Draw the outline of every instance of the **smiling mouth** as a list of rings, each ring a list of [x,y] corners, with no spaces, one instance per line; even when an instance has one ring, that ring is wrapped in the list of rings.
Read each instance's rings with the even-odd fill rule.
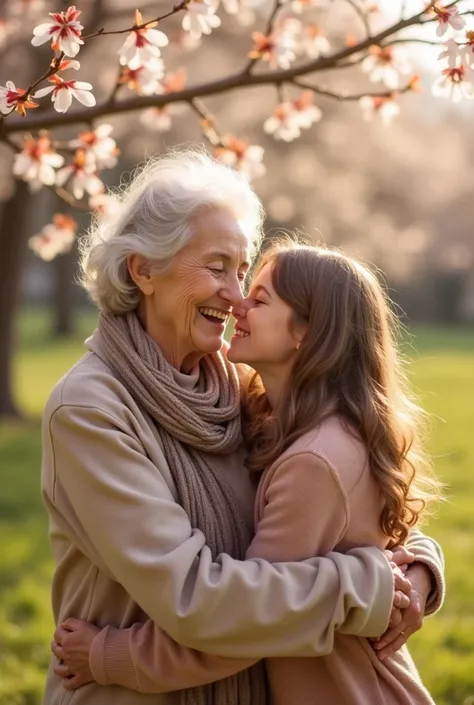
[[[200,314],[209,321],[214,323],[221,324],[226,323],[230,315],[218,310],[207,307],[201,307],[197,310],[199,310]]]
[[[234,334],[234,336],[242,338],[249,337],[250,335],[250,333],[239,329],[235,329]]]

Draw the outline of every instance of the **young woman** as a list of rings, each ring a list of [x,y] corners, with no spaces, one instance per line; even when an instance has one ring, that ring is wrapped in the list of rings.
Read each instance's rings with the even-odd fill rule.
[[[244,363],[254,369],[245,403],[244,426],[249,451],[248,462],[258,484],[255,514],[256,533],[245,557],[273,561],[299,561],[333,551],[345,552],[360,545],[391,549],[403,543],[420,517],[427,501],[435,496],[436,484],[428,479],[427,461],[420,442],[419,411],[407,393],[394,338],[396,326],[389,304],[375,276],[361,264],[336,251],[318,247],[289,245],[273,247],[264,255],[258,267],[247,301],[233,309],[238,322],[227,357],[232,362]],[[366,638],[346,635],[343,630],[337,632],[328,653],[318,658],[266,658],[271,705],[425,705],[432,704],[406,648],[380,661],[375,648]],[[171,640],[150,621],[127,630],[99,629],[87,657],[96,680],[105,684],[113,682],[148,693],[172,690],[173,678],[166,655]],[[231,661],[174,646],[182,655],[183,672],[174,679],[182,689],[191,654],[219,677]],[[67,665],[58,667],[58,674],[74,673],[79,661],[67,658]],[[250,666],[250,661],[238,662],[235,671]],[[427,614],[437,606],[428,600]]]

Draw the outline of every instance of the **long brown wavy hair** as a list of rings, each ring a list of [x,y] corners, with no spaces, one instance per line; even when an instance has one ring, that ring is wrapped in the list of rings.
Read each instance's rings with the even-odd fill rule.
[[[272,245],[262,256],[255,272],[270,264],[273,287],[277,294],[292,310],[294,323],[306,323],[307,332],[298,351],[277,408],[271,410],[259,375],[255,373],[250,380],[244,404],[244,431],[249,449],[248,466],[256,472],[270,466],[294,441],[336,412],[348,427],[366,445],[371,470],[379,485],[384,501],[380,519],[382,529],[389,538],[391,548],[405,541],[410,527],[416,524],[429,501],[440,497],[440,486],[431,475],[429,459],[423,448],[424,414],[410,394],[397,345],[399,324],[388,297],[374,273],[367,267],[337,250],[326,247],[304,245],[287,242]]]

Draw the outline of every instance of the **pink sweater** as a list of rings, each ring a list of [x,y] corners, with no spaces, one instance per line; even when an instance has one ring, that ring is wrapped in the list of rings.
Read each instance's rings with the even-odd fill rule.
[[[264,558],[272,562],[301,560],[335,550],[343,552],[357,546],[386,547],[387,539],[378,525],[382,503],[378,487],[370,471],[365,447],[350,434],[338,418],[333,416],[318,428],[299,439],[264,473],[259,484],[255,506],[256,534],[247,554],[248,558]],[[423,685],[406,647],[382,663],[376,657],[367,639],[337,632],[331,652],[318,658],[270,658],[266,660],[272,705],[433,705],[433,701]],[[207,655],[179,645],[150,621],[122,630],[107,627],[96,636],[91,652],[91,667],[97,682],[106,685],[113,683],[146,693],[159,693],[196,685],[219,679],[250,665],[254,660],[236,660]],[[411,542],[418,557],[423,556],[425,538],[418,532],[413,532]],[[440,584],[442,577],[436,563],[427,554],[426,559]],[[439,606],[440,590],[427,609],[428,614]]]

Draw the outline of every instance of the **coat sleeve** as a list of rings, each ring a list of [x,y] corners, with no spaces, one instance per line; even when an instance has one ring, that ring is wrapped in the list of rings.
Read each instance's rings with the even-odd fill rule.
[[[428,616],[438,611],[442,606],[445,598],[446,586],[444,571],[444,558],[442,550],[439,544],[433,539],[425,535],[419,529],[413,529],[409,534],[406,544],[406,546],[415,556],[415,561],[424,564],[431,572],[433,588],[428,598],[425,608],[425,615]]]
[[[202,532],[193,530],[183,509],[174,499],[163,477],[147,456],[138,439],[112,408],[108,411],[95,407],[62,404],[51,413],[46,423],[54,480],[50,500],[55,505],[59,485],[77,522],[110,573],[152,620],[179,644],[220,656],[258,659],[266,656],[295,655],[317,655],[329,651],[336,629],[375,637],[385,630],[392,606],[393,580],[391,569],[383,553],[373,548],[354,549],[345,555],[334,553],[299,563],[271,563],[261,559],[238,561],[223,553],[214,562]]]

